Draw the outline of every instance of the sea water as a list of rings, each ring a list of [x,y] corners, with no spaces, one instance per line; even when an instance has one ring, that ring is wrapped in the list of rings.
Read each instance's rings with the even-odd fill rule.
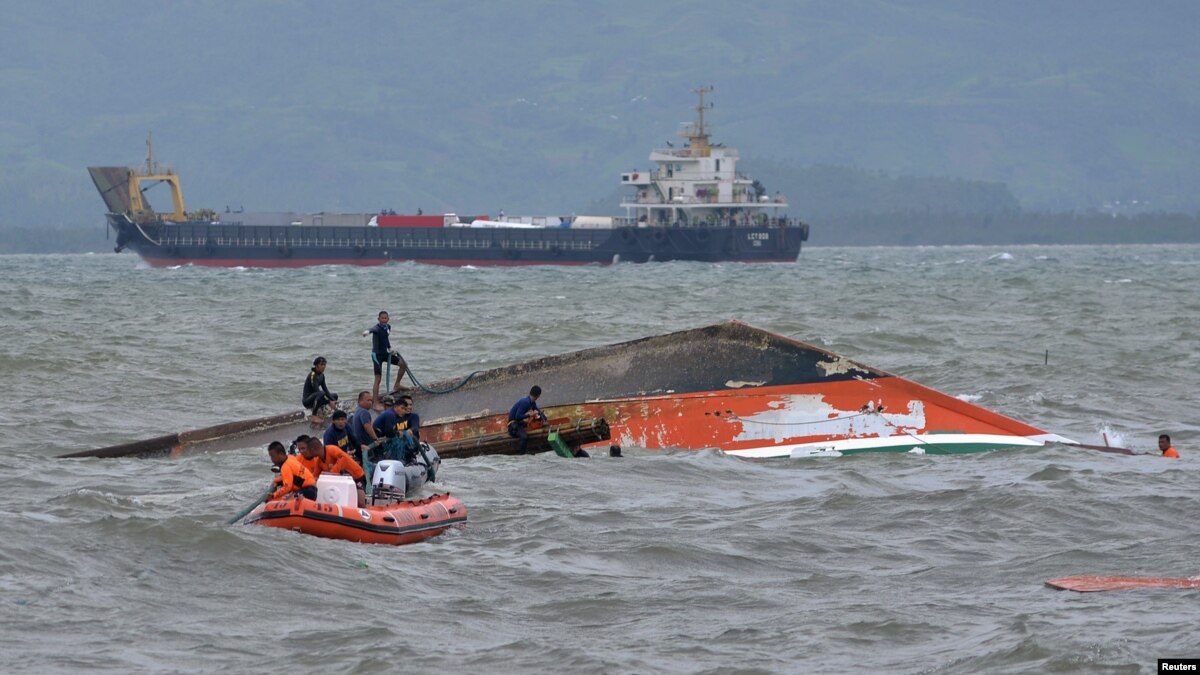
[[[796,265],[674,263],[573,268],[321,267],[291,270],[150,268],[130,254],[0,257],[0,372],[5,386],[0,431],[0,668],[7,672],[733,672],[1153,672],[1157,657],[1200,657],[1200,592],[1183,589],[1080,594],[1046,589],[1045,579],[1083,573],[1182,576],[1199,575],[1198,541],[1200,246],[1098,246],[1078,247],[806,249]],[[956,456],[886,454],[753,463],[713,451],[651,453],[628,447],[624,458],[490,457],[445,461],[434,489],[461,496],[471,513],[468,527],[407,547],[366,546],[223,522],[261,492],[270,475],[264,447],[168,459],[55,460],[54,455],[299,409],[302,382],[315,355],[327,357],[329,385],[347,399],[371,385],[370,342],[360,336],[382,308],[392,313],[393,339],[421,381],[433,381],[533,358],[735,319],[826,348],[1078,441],[1153,450],[1158,433],[1171,433],[1183,459],[1113,455],[1063,446]]]

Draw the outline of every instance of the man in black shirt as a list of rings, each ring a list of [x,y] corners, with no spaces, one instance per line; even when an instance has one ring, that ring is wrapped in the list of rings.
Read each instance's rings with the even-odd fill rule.
[[[406,364],[399,353],[392,351],[390,344],[390,318],[388,312],[382,310],[378,315],[378,324],[363,332],[364,337],[369,334],[372,336],[372,358],[374,374],[374,383],[372,393],[372,398],[376,403],[376,411],[384,409],[380,403],[379,390],[382,377],[383,365],[388,363],[398,366],[397,374],[392,391],[400,390],[402,378],[406,371]]]

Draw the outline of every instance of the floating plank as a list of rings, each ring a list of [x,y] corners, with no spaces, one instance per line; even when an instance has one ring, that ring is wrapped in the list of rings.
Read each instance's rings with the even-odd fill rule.
[[[1044,583],[1051,588],[1081,592],[1095,592],[1152,588],[1200,589],[1200,578],[1140,577],[1126,576],[1078,575],[1049,580]]]
[[[1064,443],[1070,447],[1076,447],[1114,454],[1135,455],[1148,454],[1135,451],[1131,449],[1104,445],[1105,446],[1077,443]]]

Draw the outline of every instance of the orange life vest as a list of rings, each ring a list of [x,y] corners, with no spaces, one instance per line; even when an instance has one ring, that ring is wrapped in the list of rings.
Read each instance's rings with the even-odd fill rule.
[[[361,466],[339,447],[334,445],[326,445],[324,449],[325,453],[324,461],[319,456],[308,460],[302,456],[296,457],[313,476],[318,477],[323,473],[348,474],[357,480],[364,478],[365,474]]]
[[[280,499],[292,492],[316,485],[316,477],[311,473],[298,456],[289,456],[280,467],[280,475],[274,480],[281,487],[272,495],[272,499]]]
[[[1180,454],[1174,447],[1169,447],[1163,451],[1162,456],[1169,458],[1180,458]]]

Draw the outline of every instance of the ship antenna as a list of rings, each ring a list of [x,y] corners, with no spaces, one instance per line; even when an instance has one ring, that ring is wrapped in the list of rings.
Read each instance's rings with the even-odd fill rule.
[[[153,175],[158,174],[157,165],[153,158],[153,147],[152,132],[148,132],[148,135],[146,143],[147,148],[146,171],[146,175]]]
[[[679,135],[689,141],[691,155],[698,157],[708,157],[710,153],[710,146],[707,128],[704,117],[705,109],[712,109],[712,104],[705,105],[704,98],[705,94],[713,91],[712,85],[693,90],[699,97],[699,103],[696,109],[698,113],[698,119],[697,123],[685,124]]]
[[[709,103],[707,107],[704,103],[704,94],[713,92],[713,86],[709,85],[708,87],[703,87],[693,90],[699,97],[699,103],[697,107],[698,115],[698,125],[697,136],[707,136],[704,118],[704,112],[706,108],[711,108],[713,104]]]

